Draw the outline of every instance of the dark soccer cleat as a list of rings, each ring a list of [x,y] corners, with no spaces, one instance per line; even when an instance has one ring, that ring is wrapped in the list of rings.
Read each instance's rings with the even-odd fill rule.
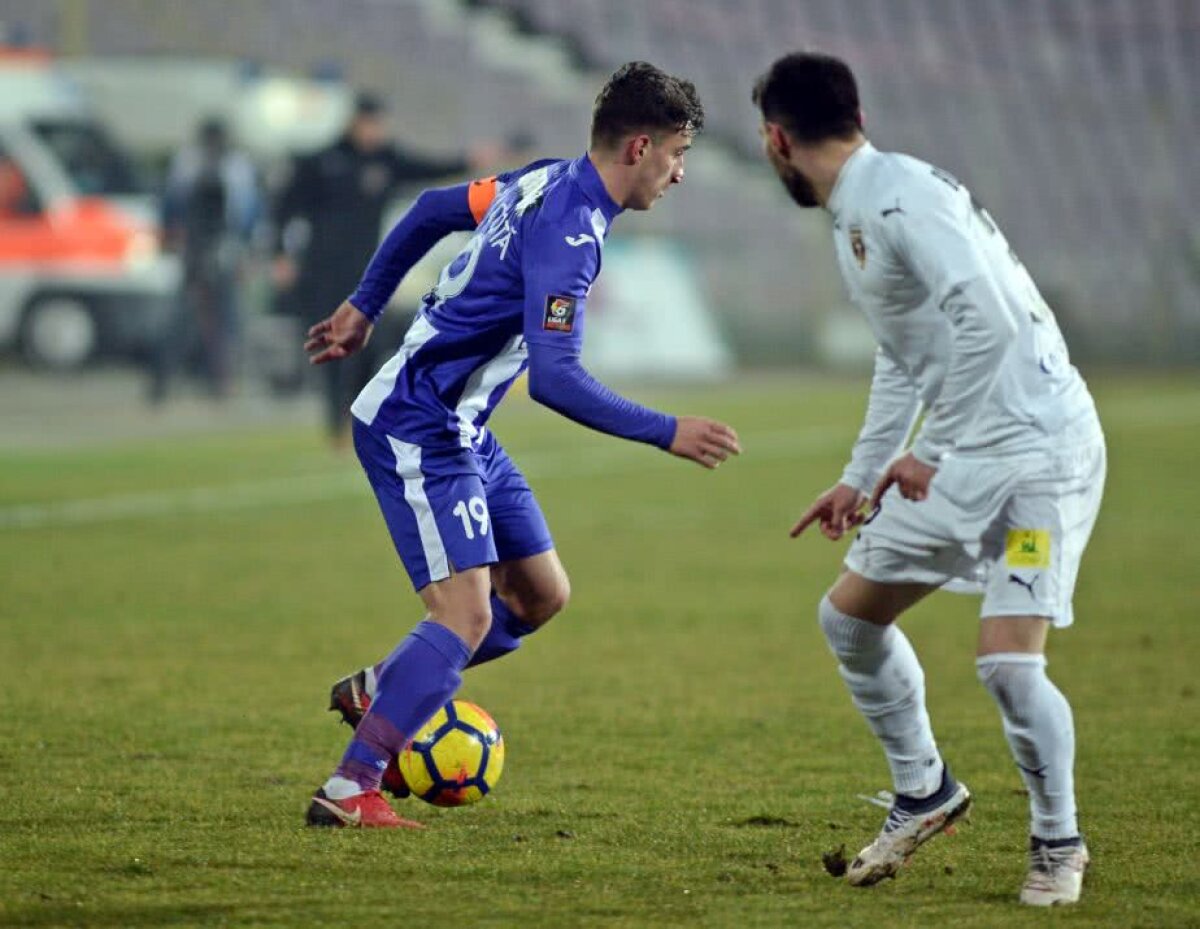
[[[339,712],[344,722],[356,729],[373,700],[367,691],[366,669],[362,669],[335,683],[331,689],[329,710]]]
[[[379,791],[369,791],[341,800],[331,800],[321,788],[313,797],[306,815],[306,824],[310,826],[340,828],[398,828],[421,829],[426,828],[423,824],[398,817]]]
[[[331,689],[329,710],[339,712],[344,722],[356,729],[373,701],[367,689],[367,673],[369,669],[365,668],[336,682]],[[411,793],[398,767],[398,759],[393,757],[383,775],[381,788],[399,799],[407,798]]]

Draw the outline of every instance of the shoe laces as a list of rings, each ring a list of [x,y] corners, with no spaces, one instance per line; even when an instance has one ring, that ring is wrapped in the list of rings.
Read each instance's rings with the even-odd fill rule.
[[[895,832],[905,826],[917,817],[917,813],[905,810],[894,804],[889,811],[882,830],[885,835]]]
[[[1030,848],[1031,870],[1051,878],[1055,877],[1060,870],[1073,868],[1075,859],[1079,852],[1080,846],[1074,845],[1054,848],[1044,844]]]

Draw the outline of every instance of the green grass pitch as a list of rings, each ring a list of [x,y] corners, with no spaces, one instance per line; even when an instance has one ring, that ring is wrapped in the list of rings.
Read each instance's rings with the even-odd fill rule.
[[[1076,628],[1051,636],[1051,672],[1076,709],[1079,806],[1094,858],[1080,907],[1055,913],[1021,911],[1015,902],[1025,863],[1027,804],[990,700],[974,678],[977,600],[941,593],[904,622],[926,667],[931,715],[945,756],[976,794],[971,823],[925,847],[899,879],[863,892],[825,874],[821,854],[843,845],[852,853],[875,833],[883,812],[855,797],[888,787],[883,757],[850,704],[815,622],[815,604],[838,568],[840,549],[814,534],[792,543],[786,531],[814,495],[836,478],[860,422],[866,384],[793,378],[640,395],[675,410],[726,417],[744,436],[745,455],[713,474],[644,448],[593,435],[514,396],[494,425],[539,494],[575,588],[570,609],[510,658],[468,673],[462,693],[494,714],[508,741],[507,767],[494,795],[476,807],[443,811],[409,800],[401,811],[430,824],[424,833],[312,832],[300,824],[308,798],[336,762],[349,732],[324,711],[329,682],[388,651],[420,613],[356,463],[329,457],[311,431],[228,435],[0,456],[0,924],[19,926],[890,926],[1200,926],[1200,728],[1197,539],[1200,382],[1191,377],[1130,378],[1098,372],[1091,378],[1110,440],[1109,492],[1076,592]]]

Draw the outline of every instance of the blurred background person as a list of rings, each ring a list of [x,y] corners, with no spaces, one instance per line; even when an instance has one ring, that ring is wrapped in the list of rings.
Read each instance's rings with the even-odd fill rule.
[[[406,185],[486,168],[499,161],[501,146],[485,143],[459,154],[442,157],[418,155],[394,144],[389,137],[390,127],[383,99],[371,92],[358,93],[347,131],[329,147],[295,159],[290,178],[279,196],[275,214],[278,252],[272,272],[285,311],[298,315],[305,329],[328,316],[355,288],[362,271],[380,241],[384,214],[390,203]],[[327,365],[320,370],[326,426],[335,448],[349,447],[350,404],[378,367],[378,354],[373,346],[338,365]]]
[[[243,260],[263,209],[255,168],[247,155],[232,146],[224,122],[211,117],[200,124],[195,142],[184,146],[173,159],[166,182],[162,206],[162,232],[165,247],[179,254],[182,270],[179,296],[168,313],[151,358],[150,402],[157,404],[165,400],[172,380],[184,366],[197,362],[211,396],[225,399],[232,389],[239,322],[238,286]]]

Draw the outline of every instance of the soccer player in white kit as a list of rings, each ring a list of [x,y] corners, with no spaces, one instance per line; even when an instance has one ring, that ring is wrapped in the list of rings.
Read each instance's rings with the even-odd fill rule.
[[[1077,902],[1089,856],[1077,823],[1073,779],[1074,733],[1070,704],[1046,675],[1044,652],[1048,629],[1072,623],[1071,599],[1079,562],[1098,512],[1106,470],[1104,439],[1092,398],[1070,358],[1052,312],[990,216],[956,178],[915,158],[876,150],[865,137],[855,78],[844,62],[825,55],[795,52],[776,61],[755,86],[765,152],[791,197],[802,207],[824,207],[831,215],[838,264],[853,303],[864,313],[878,343],[865,422],[840,481],[817,498],[792,529],[793,538],[815,522],[832,541],[860,526],[839,577],[819,605],[819,620],[855,703],[884,747],[894,782],[895,801],[879,834],[853,861],[846,874],[851,885],[866,886],[895,875],[913,851],[968,810],[969,789],[953,777],[938,751],[925,705],[923,672],[913,648],[895,622],[907,609],[939,587],[983,592],[977,659],[978,677],[1000,708],[1003,728],[1031,799],[1030,867],[1019,900],[1035,906]],[[907,444],[920,412],[924,421]]]

